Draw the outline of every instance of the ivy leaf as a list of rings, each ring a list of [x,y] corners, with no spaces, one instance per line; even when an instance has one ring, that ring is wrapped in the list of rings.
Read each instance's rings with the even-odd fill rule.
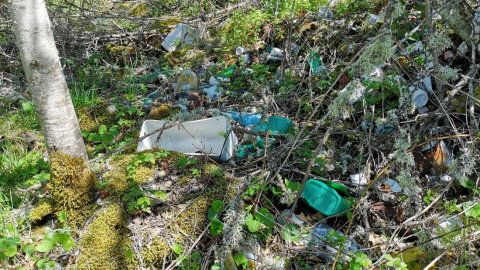
[[[57,217],[59,221],[59,222],[64,223],[66,220],[66,213],[63,209],[62,211],[60,211]]]
[[[33,244],[29,243],[23,246],[23,250],[26,254],[30,255],[33,254],[34,250],[34,248]]]
[[[253,232],[257,232],[260,228],[260,221],[254,220],[253,214],[252,216],[251,214],[247,216],[245,224],[247,225],[249,231],[253,233]]]
[[[40,243],[36,248],[37,251],[43,253],[48,252],[56,247],[54,241],[47,239],[46,239],[41,242]]]
[[[166,202],[167,200],[167,195],[166,191],[162,190],[163,191],[156,191],[154,195],[155,195],[155,197],[159,198],[162,202]]]
[[[0,251],[4,250],[8,245],[8,240],[6,238],[2,238],[1,240],[0,238]]]
[[[215,218],[212,221],[210,229],[210,234],[211,232],[212,237],[214,237],[221,233],[223,231],[224,225],[219,219]]]
[[[217,212],[212,208],[214,207],[211,207],[208,209],[207,218],[212,221],[217,216],[218,212]]]
[[[68,251],[71,250],[74,245],[74,241],[70,235],[65,233],[63,234],[56,234],[54,238],[55,238],[55,241],[59,243],[62,247],[64,251]]]
[[[106,134],[107,130],[107,129],[106,125],[103,125],[103,124],[99,126],[98,130],[98,134],[102,135],[105,134]]]
[[[480,203],[477,203],[476,205],[465,212],[465,216],[474,218],[475,219],[479,218],[480,216]]]
[[[265,208],[261,208],[255,214],[255,218],[269,228],[273,228],[275,225],[274,218],[272,214]]]
[[[238,254],[234,256],[234,261],[236,262],[237,266],[242,266],[246,267],[248,264],[248,260],[244,254],[240,253],[238,253]]]
[[[6,249],[4,253],[6,256],[11,257],[15,256],[17,252],[17,246],[14,244],[10,245],[6,248]]]
[[[220,212],[223,208],[224,204],[223,202],[219,200],[215,200],[214,202],[213,200],[212,207],[216,212]]]
[[[285,184],[286,188],[290,189],[292,191],[298,191],[300,189],[301,185],[301,183],[290,181],[287,179],[285,179]]]
[[[183,249],[181,245],[177,244],[173,244],[172,246],[169,247],[178,255],[179,255],[183,253]]]

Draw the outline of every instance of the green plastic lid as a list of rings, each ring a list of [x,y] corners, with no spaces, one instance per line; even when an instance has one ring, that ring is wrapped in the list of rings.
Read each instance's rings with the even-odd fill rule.
[[[344,199],[344,198],[339,195],[336,190],[332,188],[326,184],[317,180],[309,179],[306,184],[303,193],[303,197],[307,202],[311,206],[318,211],[327,216],[335,215],[349,208]]]

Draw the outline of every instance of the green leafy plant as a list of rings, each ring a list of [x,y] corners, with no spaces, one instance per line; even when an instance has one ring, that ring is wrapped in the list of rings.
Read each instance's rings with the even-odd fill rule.
[[[220,213],[224,208],[224,204],[221,200],[216,200],[212,202],[212,206],[208,209],[208,213],[207,218],[211,221],[210,230],[210,234],[214,237],[221,233],[223,230],[224,226],[223,222],[219,221]]]
[[[197,162],[196,160],[192,158],[188,158],[188,159],[184,156],[183,156],[174,164],[184,170],[186,169],[188,165],[192,164],[193,165],[197,164]]]
[[[237,266],[242,267],[242,269],[246,269],[248,267],[249,263],[249,262],[245,255],[241,253],[239,253],[235,255],[234,258],[233,258]]]
[[[407,265],[407,264],[402,261],[401,258],[397,257],[393,258],[390,254],[386,254],[384,258],[388,260],[387,261],[386,265],[392,267],[394,267],[395,270],[408,270]]]
[[[355,256],[354,260],[350,261],[349,266],[349,270],[361,270],[365,268],[363,267],[368,267],[372,265],[372,261],[368,258],[368,255],[359,251],[358,250],[355,254]]]

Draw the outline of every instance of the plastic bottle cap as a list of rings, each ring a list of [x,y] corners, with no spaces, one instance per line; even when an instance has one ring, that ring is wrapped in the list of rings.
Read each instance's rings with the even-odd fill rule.
[[[421,90],[418,90],[414,92],[413,97],[412,97],[414,101],[416,106],[418,107],[422,107],[427,104],[428,100],[428,95],[425,91]]]

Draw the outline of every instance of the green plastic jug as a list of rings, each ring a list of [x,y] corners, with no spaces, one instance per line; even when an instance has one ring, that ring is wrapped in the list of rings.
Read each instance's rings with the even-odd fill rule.
[[[318,180],[311,179],[307,181],[304,189],[302,197],[306,200],[309,205],[318,211],[327,216],[335,215],[349,208],[344,198],[340,196],[336,190],[332,188],[328,185]]]

